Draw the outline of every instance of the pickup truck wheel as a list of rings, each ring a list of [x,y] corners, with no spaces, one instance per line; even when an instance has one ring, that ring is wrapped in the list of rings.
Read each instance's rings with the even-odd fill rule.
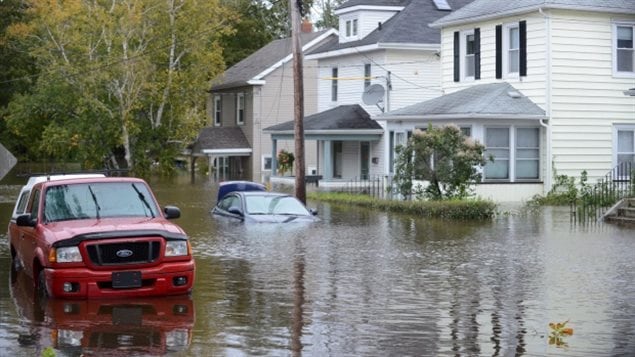
[[[37,288],[36,286],[37,292],[37,296],[40,301],[41,302],[45,301],[49,296],[46,286],[44,269],[41,269],[38,275]]]

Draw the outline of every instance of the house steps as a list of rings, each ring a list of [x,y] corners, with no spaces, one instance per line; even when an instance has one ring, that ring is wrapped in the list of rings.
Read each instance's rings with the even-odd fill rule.
[[[627,225],[631,225],[635,226],[635,198],[624,198],[611,208],[604,216],[604,220],[608,222]]]

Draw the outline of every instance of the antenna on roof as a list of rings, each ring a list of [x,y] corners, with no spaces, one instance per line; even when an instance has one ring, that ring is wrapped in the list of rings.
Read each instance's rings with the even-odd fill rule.
[[[447,11],[451,11],[452,9],[448,3],[447,0],[433,0],[434,3],[438,10]]]
[[[363,102],[367,105],[376,105],[383,113],[385,109],[377,104],[382,102],[385,94],[385,90],[383,86],[379,84],[372,84],[365,89],[363,93],[362,98]]]

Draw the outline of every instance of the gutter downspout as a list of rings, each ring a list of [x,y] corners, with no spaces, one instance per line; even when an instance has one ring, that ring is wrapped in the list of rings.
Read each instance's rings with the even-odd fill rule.
[[[552,59],[551,36],[551,20],[548,15],[544,12],[542,6],[538,10],[545,20],[545,55],[546,75],[545,98],[546,113],[547,119],[540,120],[540,125],[545,128],[546,134],[546,170],[547,168],[543,195],[550,191],[552,187],[553,175],[552,141],[552,128],[551,124],[552,112]]]

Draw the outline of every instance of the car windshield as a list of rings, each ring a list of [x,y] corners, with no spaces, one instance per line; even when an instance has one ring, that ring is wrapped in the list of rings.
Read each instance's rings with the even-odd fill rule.
[[[116,217],[158,217],[158,209],[146,185],[135,182],[127,182],[105,183],[96,182],[87,184],[71,184],[49,187],[46,192],[44,213],[46,222],[81,219]]]
[[[247,213],[253,215],[309,215],[309,213],[303,204],[294,197],[290,196],[258,195],[248,195],[245,199]]]

